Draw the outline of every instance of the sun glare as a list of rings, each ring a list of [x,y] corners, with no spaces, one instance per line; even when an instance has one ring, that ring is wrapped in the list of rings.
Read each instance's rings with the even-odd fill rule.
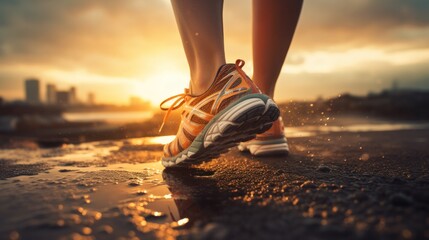
[[[168,136],[152,137],[148,138],[148,143],[151,144],[161,144],[163,145],[168,143],[172,141],[173,139],[174,141],[175,136],[173,135],[166,135]]]
[[[157,105],[162,101],[167,98],[171,96],[183,93],[184,88],[188,87],[188,77],[187,73],[178,69],[171,69],[163,70],[144,77],[139,82],[134,82],[130,88],[130,93],[137,96],[150,101],[155,105]]]

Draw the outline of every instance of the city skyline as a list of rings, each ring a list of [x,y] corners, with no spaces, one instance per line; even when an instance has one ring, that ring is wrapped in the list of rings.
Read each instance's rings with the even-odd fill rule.
[[[61,87],[71,85],[78,86],[81,92],[89,92],[96,89],[97,101],[106,103],[123,104],[128,102],[131,95],[150,100],[154,106],[165,98],[182,92],[188,83],[189,75],[186,60],[169,1],[138,1],[130,0],[119,3],[109,1],[93,3],[78,0],[71,2],[58,2],[40,1],[37,5],[17,4],[1,0],[0,14],[4,19],[0,36],[0,96],[7,100],[23,98],[21,79],[33,76]],[[406,88],[429,89],[429,18],[425,11],[429,6],[429,2],[422,0],[401,1],[397,0],[376,1],[356,0],[341,2],[330,0],[323,0],[315,2],[305,2],[297,31],[278,83],[275,98],[280,102],[292,99],[313,99],[319,96],[327,98],[342,92],[361,94],[388,88],[396,78],[400,87]],[[237,57],[246,60],[245,70],[252,75],[251,46],[251,3],[235,0],[225,1],[224,16],[226,53],[228,62],[233,62]]]
[[[74,86],[68,86],[68,88],[59,88],[54,84],[48,82],[44,84],[40,79],[34,78],[28,78],[23,81],[24,85],[24,99],[15,99],[18,100],[22,100],[30,104],[37,104],[60,105],[71,105],[82,104],[85,102],[81,102],[77,96],[77,88]],[[94,101],[95,96],[92,96],[92,97]],[[90,100],[86,103],[89,104]],[[47,89],[44,92],[43,89]],[[87,93],[91,95],[91,92]]]
[[[105,103],[96,101],[96,95],[93,91],[87,92],[86,96],[82,98],[82,94],[79,95],[78,87],[74,86],[70,86],[58,88],[56,85],[48,82],[44,83],[40,79],[34,78],[28,78],[23,81],[23,91],[24,97],[21,99],[5,100],[0,96],[1,101],[10,102],[24,102],[31,105],[51,105],[74,106],[80,106],[87,105],[85,106],[115,105],[119,106],[117,104]],[[138,96],[129,95],[127,105],[132,107],[151,106],[151,102]]]

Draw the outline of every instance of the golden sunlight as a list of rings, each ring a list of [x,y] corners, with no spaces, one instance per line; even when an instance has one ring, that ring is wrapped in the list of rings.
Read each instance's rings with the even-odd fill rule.
[[[157,105],[162,101],[167,98],[174,95],[178,94],[183,93],[184,89],[188,87],[188,80],[189,78],[187,72],[183,70],[167,67],[166,69],[157,71],[149,75],[142,77],[140,81],[135,81],[130,84],[129,89],[130,94],[141,97],[142,99],[146,99],[152,102],[152,104]]]
[[[163,144],[163,145],[168,143],[172,141],[175,137],[174,135],[168,135],[166,136],[152,137],[148,138],[148,143],[151,144]]]
[[[128,76],[115,76],[93,73],[84,69],[71,70],[45,69],[41,68],[37,70],[44,83],[61,82],[58,87],[64,87],[74,85],[79,86],[79,90],[86,91],[97,90],[97,98],[104,103],[115,104],[128,104],[130,97],[133,96],[150,101],[155,107],[164,99],[183,92],[188,86],[189,79],[187,69],[171,62],[166,61],[165,65],[160,63],[159,66],[145,72],[138,73],[140,75]]]

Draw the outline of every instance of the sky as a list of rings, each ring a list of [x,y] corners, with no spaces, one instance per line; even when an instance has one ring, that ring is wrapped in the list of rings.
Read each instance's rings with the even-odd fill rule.
[[[127,104],[131,95],[149,100],[156,106],[165,98],[182,92],[189,82],[189,70],[170,2],[165,0],[100,0],[96,1],[76,0],[48,1],[0,0],[0,96],[8,100],[24,98],[23,82],[26,78],[35,77],[41,80],[43,95],[46,83],[53,83],[60,89],[67,89],[71,86],[76,86],[80,100],[85,101],[88,92],[94,92],[98,103]],[[389,88],[394,80],[400,88],[429,89],[429,0],[350,0],[346,1],[330,0],[305,1],[293,42],[279,78],[275,94],[275,101],[306,100],[321,97],[328,98],[347,92],[360,95]],[[251,1],[235,0],[224,0],[224,25],[226,57],[228,62],[233,62],[238,58],[246,60],[245,71],[251,76],[252,72],[251,29]]]

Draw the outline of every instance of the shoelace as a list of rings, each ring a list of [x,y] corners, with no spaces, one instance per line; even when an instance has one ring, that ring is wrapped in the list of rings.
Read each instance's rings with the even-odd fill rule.
[[[159,130],[159,132],[161,132],[171,112],[171,111],[175,110],[179,108],[186,102],[186,98],[189,96],[191,96],[189,93],[189,89],[185,89],[185,93],[175,95],[164,100],[160,105],[160,109],[164,111],[167,111],[163,119],[163,121]],[[163,105],[173,100],[173,99],[177,99],[169,106],[171,107],[163,107]]]
[[[177,109],[181,107],[186,101],[186,97],[191,96],[188,89],[185,88],[185,93],[179,94],[168,98],[163,101],[160,105],[160,109],[167,112],[164,117],[159,132],[161,132],[163,127],[171,112],[172,111]],[[237,71],[239,71],[242,75],[246,75],[245,74],[241,68],[245,65],[245,61],[238,59],[235,63]],[[163,107],[164,104],[172,100],[176,99],[171,106],[167,108]]]

